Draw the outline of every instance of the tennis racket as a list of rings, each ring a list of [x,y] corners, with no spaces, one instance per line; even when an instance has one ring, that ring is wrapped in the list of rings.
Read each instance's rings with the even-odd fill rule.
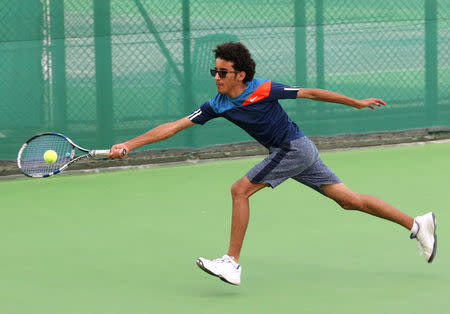
[[[32,137],[24,143],[18,153],[17,162],[19,168],[26,176],[33,177],[49,177],[59,173],[75,163],[83,159],[98,157],[105,157],[109,155],[110,150],[89,150],[81,147],[76,144],[70,139],[64,135],[57,133],[42,133]],[[44,154],[51,149],[55,160],[45,161]],[[75,149],[85,153],[82,155],[75,155]],[[126,156],[126,151],[124,148],[121,152],[122,156]]]

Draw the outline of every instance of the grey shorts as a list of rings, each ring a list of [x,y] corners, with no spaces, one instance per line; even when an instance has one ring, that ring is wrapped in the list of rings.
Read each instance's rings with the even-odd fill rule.
[[[253,183],[267,183],[273,188],[280,184],[289,178],[293,179],[310,187],[323,194],[322,185],[340,183],[342,182],[322,161],[314,144],[310,139],[305,136],[294,140],[279,147],[270,147],[268,156],[262,161],[251,169],[246,175],[249,180]]]

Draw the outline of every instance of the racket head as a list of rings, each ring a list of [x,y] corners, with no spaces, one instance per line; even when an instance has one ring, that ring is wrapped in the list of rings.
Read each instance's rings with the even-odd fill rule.
[[[75,146],[72,141],[62,134],[56,133],[43,133],[34,136],[24,143],[18,153],[17,162],[19,169],[26,175],[30,177],[48,177],[58,173],[75,157]],[[56,152],[57,158],[55,162],[49,163],[44,160],[44,155],[47,150],[52,150]]]

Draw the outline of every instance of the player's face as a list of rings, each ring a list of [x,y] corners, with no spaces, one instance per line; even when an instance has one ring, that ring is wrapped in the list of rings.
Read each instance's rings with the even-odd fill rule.
[[[245,76],[245,72],[237,72],[233,66],[233,62],[227,61],[220,58],[215,59],[215,69],[217,72],[214,77],[218,93],[223,94],[229,95],[231,97],[236,97],[243,91],[237,91],[242,88],[243,80]]]

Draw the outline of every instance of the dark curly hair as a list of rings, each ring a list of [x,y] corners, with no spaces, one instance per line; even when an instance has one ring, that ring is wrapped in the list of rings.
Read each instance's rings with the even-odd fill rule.
[[[242,71],[246,73],[246,75],[243,81],[245,83],[253,80],[256,65],[249,51],[242,43],[238,42],[229,42],[217,46],[213,51],[215,54],[215,59],[220,58],[229,62],[233,62],[233,66],[236,71]]]

